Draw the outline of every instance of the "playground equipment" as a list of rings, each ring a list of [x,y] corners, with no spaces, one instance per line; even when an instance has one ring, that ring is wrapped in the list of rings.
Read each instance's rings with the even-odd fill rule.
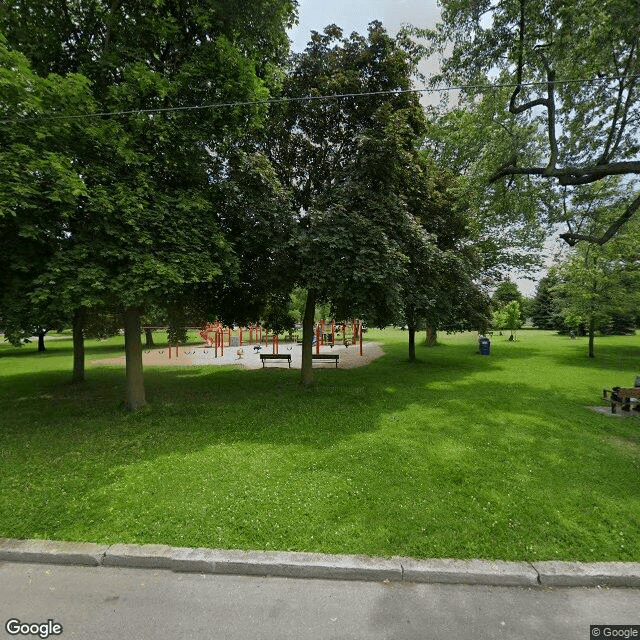
[[[224,356],[224,346],[237,348],[236,354],[238,360],[244,356],[243,345],[252,345],[255,352],[259,352],[262,347],[261,343],[268,347],[270,340],[273,353],[277,355],[279,348],[279,337],[275,334],[269,335],[269,330],[257,324],[246,327],[224,327],[221,322],[213,323],[209,322],[202,326],[199,335],[205,341],[206,347],[212,349],[214,353],[214,357],[218,357],[218,350],[220,350],[220,355]]]
[[[211,334],[217,335],[223,328],[221,322],[213,323],[207,322],[202,328],[199,335],[204,340],[208,347],[214,348],[215,344],[215,338],[213,338]]]
[[[208,347],[214,348],[216,340],[220,348],[225,340],[229,347],[241,347],[247,344],[261,343],[263,340],[263,327],[259,325],[251,325],[247,327],[224,327],[221,322],[209,323],[204,326],[200,332],[200,336],[206,343]],[[268,330],[265,330],[266,344],[268,344],[269,339]],[[246,339],[248,333],[248,341]]]
[[[207,349],[211,349],[214,353],[214,357],[218,358],[218,350],[220,356],[224,356],[225,341],[229,347],[233,346],[240,347],[247,343],[245,339],[248,331],[250,345],[254,343],[254,339],[259,342],[262,341],[263,329],[260,325],[252,325],[246,328],[242,327],[238,327],[238,336],[234,335],[235,329],[231,327],[224,327],[220,321],[214,323],[208,322],[199,327],[185,327],[189,330],[198,330],[200,336],[204,342],[205,354],[207,353]],[[168,344],[168,356],[171,360],[174,354],[177,359],[180,353],[180,344]],[[168,327],[143,327],[143,329],[149,329],[166,330]],[[237,338],[237,344],[231,343]],[[267,334],[267,345],[268,343],[268,332]],[[197,352],[193,350],[193,355]]]
[[[269,330],[257,324],[246,327],[226,327],[219,321],[214,323],[208,322],[199,328],[199,334],[204,342],[204,347],[212,351],[215,358],[219,356],[224,357],[224,346],[236,348],[237,359],[241,359],[244,354],[243,345],[253,346],[254,353],[259,353],[263,346],[268,347],[271,341],[272,354],[279,354],[279,334],[269,334]],[[337,345],[342,344],[346,348],[359,343],[359,354],[363,356],[363,322],[359,320],[336,323],[334,319],[329,322],[323,319],[318,322],[315,329],[312,343],[315,347],[315,354],[319,355],[321,346],[328,345],[332,348]],[[180,345],[170,345],[168,347],[168,355],[171,360],[174,352],[177,359],[180,352]]]
[[[328,331],[329,325],[325,320],[320,320],[316,326],[315,339],[316,355],[320,353],[320,346],[327,344],[332,347],[341,342],[346,347],[359,343],[359,347],[360,355],[363,355],[362,350],[362,334],[363,322],[360,320],[354,320],[348,323],[337,323],[333,319],[330,324],[330,332]],[[347,332],[348,327],[351,332],[349,336]],[[338,335],[342,332],[342,338]]]

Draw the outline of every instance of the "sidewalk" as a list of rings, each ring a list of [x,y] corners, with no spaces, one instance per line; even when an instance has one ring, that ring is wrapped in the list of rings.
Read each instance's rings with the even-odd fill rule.
[[[183,573],[159,569],[134,569],[104,566],[69,566],[46,564],[0,562],[0,638],[23,637],[7,634],[6,625],[10,619],[25,624],[48,624],[62,632],[49,638],[92,640],[487,640],[589,640],[591,624],[629,625],[640,623],[640,589],[609,588],[513,587],[479,585],[310,579]]]

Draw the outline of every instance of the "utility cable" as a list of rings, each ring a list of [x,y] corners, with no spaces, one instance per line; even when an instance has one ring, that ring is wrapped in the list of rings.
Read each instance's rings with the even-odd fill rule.
[[[11,124],[28,121],[52,121],[137,115],[148,115],[199,110],[216,109],[231,107],[248,107],[266,105],[274,105],[295,102],[307,102],[328,100],[352,99],[388,95],[397,95],[421,93],[439,93],[455,91],[482,90],[491,90],[505,88],[545,86],[549,85],[588,84],[626,80],[640,80],[640,75],[615,76],[586,79],[573,79],[519,83],[472,84],[414,89],[395,89],[369,92],[298,96],[260,100],[225,102],[185,106],[94,112],[85,114],[28,116],[0,119],[0,124]]]

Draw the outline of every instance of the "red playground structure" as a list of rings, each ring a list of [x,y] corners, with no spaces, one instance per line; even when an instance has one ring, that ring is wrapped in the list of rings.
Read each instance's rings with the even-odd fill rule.
[[[258,324],[245,327],[224,327],[221,321],[213,323],[208,322],[199,327],[189,327],[193,329],[199,329],[199,335],[204,342],[204,347],[212,350],[216,357],[224,355],[224,347],[238,347],[238,358],[242,357],[242,345],[257,345],[253,347],[259,352],[261,343],[268,347],[271,339],[273,353],[277,354],[279,350],[279,336],[275,333],[269,334],[269,330]],[[346,346],[359,344],[359,355],[363,356],[363,322],[359,320],[340,322],[321,320],[315,326],[313,343],[315,347],[316,354],[320,354],[320,347],[342,345]],[[175,347],[175,356],[179,357],[179,344],[169,344],[168,351],[170,360],[172,356],[172,347]]]
[[[204,340],[208,347],[214,348],[214,340],[211,336],[212,333],[217,333],[222,327],[220,323],[213,324],[208,321],[203,327],[199,335]]]

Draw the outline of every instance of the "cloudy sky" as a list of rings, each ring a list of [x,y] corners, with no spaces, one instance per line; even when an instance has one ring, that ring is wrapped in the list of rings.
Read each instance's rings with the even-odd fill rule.
[[[391,33],[396,33],[402,25],[407,24],[423,27],[433,26],[439,17],[439,10],[435,0],[299,0],[299,25],[290,32],[294,51],[301,51],[306,45],[311,30],[320,31],[329,24],[335,23],[348,34],[354,31],[365,34],[368,22],[379,19]]]

